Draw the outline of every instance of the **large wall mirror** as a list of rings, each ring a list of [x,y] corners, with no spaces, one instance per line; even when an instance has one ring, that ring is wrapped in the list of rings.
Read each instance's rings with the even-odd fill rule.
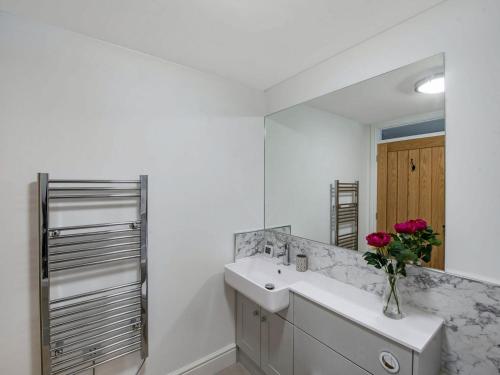
[[[444,270],[445,190],[445,116],[444,55],[440,54],[278,112],[266,117],[265,172],[265,225],[267,229],[289,227],[292,235],[359,251],[366,251],[365,235],[374,231],[392,231],[395,223],[417,218],[425,219],[440,235],[443,245],[433,251],[432,260],[427,266]]]

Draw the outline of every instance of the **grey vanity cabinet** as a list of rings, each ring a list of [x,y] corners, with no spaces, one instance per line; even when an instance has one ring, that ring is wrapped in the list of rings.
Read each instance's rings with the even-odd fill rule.
[[[417,353],[410,349],[384,337],[355,323],[300,296],[294,294],[294,321],[295,331],[299,330],[312,339],[307,340],[300,334],[295,334],[295,375],[303,375],[297,370],[305,366],[311,366],[311,364],[297,364],[301,361],[300,356],[308,356],[309,348],[304,353],[300,353],[300,346],[306,347],[307,341],[311,347],[311,340],[317,340],[322,345],[316,344],[318,351],[323,352],[333,351],[353,365],[352,370],[338,373],[343,375],[360,374],[386,375],[390,374],[407,375],[439,375],[440,368],[441,334],[437,333],[427,345],[423,353]],[[328,367],[324,367],[308,373],[313,374],[320,374]],[[342,360],[333,359],[333,354],[331,360],[343,367]],[[327,362],[323,362],[324,366],[333,366]],[[358,366],[367,372],[359,372]],[[305,357],[306,361],[311,359]],[[331,374],[336,374],[332,370]]]
[[[403,375],[438,375],[440,370],[441,332],[437,332],[422,352],[418,353],[407,347],[403,346],[353,322],[311,301],[296,294],[292,294],[289,309],[274,315],[268,312],[238,292],[237,297],[237,334],[236,341],[241,353],[250,359],[255,368],[251,373],[257,375],[386,375],[394,374]]]
[[[236,321],[236,342],[239,348],[253,361],[257,364],[260,364],[261,354],[261,331],[260,327],[261,325],[260,306],[246,297],[238,293],[237,296],[237,307],[236,312],[237,316]]]
[[[261,308],[262,321],[261,330],[261,369],[268,375],[291,375],[293,372],[293,325],[278,315],[270,313]]]
[[[294,320],[295,326],[316,338],[334,350],[375,375],[385,375],[389,373],[380,365],[379,356],[382,350],[393,354],[398,360],[400,369],[398,373],[402,375],[412,375],[412,351],[394,342],[388,340],[369,330],[355,324],[351,321],[297,295],[294,295]]]
[[[238,292],[237,297],[236,338],[236,342],[240,350],[259,368],[258,373],[262,372],[267,375],[293,375],[293,325],[285,319],[279,315],[268,312]]]
[[[362,369],[306,333],[295,327],[294,334],[294,375],[371,375]]]

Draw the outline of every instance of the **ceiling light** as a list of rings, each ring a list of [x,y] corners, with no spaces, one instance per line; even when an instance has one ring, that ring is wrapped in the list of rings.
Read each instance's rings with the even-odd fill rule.
[[[426,78],[417,82],[415,85],[415,91],[419,93],[428,94],[436,94],[443,93],[445,90],[444,74],[438,74]]]

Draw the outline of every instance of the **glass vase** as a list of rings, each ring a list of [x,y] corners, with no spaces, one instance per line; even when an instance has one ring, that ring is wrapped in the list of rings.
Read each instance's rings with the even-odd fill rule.
[[[383,296],[383,314],[392,319],[403,319],[403,314],[401,296],[399,292],[398,283],[401,276],[397,275],[387,274],[386,285]]]

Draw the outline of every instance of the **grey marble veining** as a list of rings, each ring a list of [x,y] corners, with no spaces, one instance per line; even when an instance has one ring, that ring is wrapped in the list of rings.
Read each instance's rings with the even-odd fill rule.
[[[235,235],[235,260],[243,258],[257,254],[262,252],[264,247],[264,238],[265,230],[255,230],[257,231],[252,231],[237,233]]]
[[[245,232],[235,233],[235,260],[262,253],[267,239],[267,234],[269,231],[262,230],[249,231]],[[279,227],[273,228],[272,233],[291,234],[291,226],[283,226]],[[274,244],[275,238],[269,238]]]
[[[462,277],[429,269],[417,267],[408,267],[408,276],[401,281],[400,289],[405,303],[418,309],[440,316],[445,320],[444,337],[442,352],[442,370],[444,374],[473,375],[500,375],[500,286],[472,280]],[[362,257],[362,252],[348,250],[293,236],[288,234],[268,230],[263,236],[266,241],[272,241],[276,249],[281,249],[287,241],[290,245],[291,257],[294,261],[296,253],[305,253],[309,260],[309,269],[381,296],[385,283],[384,273],[368,266]]]

